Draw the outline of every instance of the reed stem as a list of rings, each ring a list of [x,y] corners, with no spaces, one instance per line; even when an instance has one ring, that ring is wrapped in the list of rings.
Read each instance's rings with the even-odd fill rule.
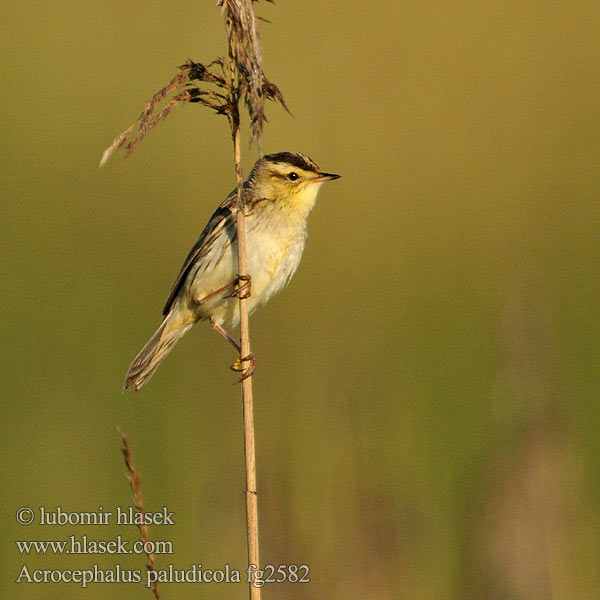
[[[261,588],[254,584],[256,571],[259,567],[259,547],[258,506],[256,474],[255,431],[254,424],[252,375],[241,379],[242,390],[246,488],[245,493],[249,583],[249,600],[261,600]],[[233,92],[231,105],[232,113],[230,120],[232,131],[237,188],[237,212],[236,216],[238,273],[241,277],[247,275],[246,246],[245,203],[241,162],[240,123],[239,114],[239,96]],[[249,356],[251,352],[249,335],[248,298],[247,294],[241,294],[239,298],[240,322],[240,364],[243,365],[242,358]],[[239,89],[234,85],[235,75],[234,62],[232,59],[231,66],[232,91]],[[233,51],[230,45],[230,56]]]

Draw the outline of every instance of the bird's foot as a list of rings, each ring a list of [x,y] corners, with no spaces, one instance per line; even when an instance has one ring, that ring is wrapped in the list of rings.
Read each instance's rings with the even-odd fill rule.
[[[231,292],[230,297],[236,297],[240,299],[248,299],[251,295],[251,275],[240,275],[238,274],[235,281],[233,282],[234,290]]]
[[[256,368],[256,361],[254,353],[250,353],[250,354],[244,357],[238,357],[235,362],[231,365],[230,369],[237,372],[241,373],[240,380],[241,381],[248,378],[255,372]],[[245,366],[246,363],[249,363],[249,365]]]

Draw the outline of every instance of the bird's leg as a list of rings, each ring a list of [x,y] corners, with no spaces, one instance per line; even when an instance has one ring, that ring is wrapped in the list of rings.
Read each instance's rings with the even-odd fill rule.
[[[236,297],[240,299],[248,299],[251,295],[251,275],[242,275],[238,274],[235,281],[231,283],[234,287],[233,291],[230,295],[230,297]]]
[[[251,353],[245,357],[238,357],[235,362],[230,366],[231,370],[241,373],[241,380],[245,379],[252,375],[256,368],[256,361],[253,353]],[[215,322],[211,317],[210,322],[211,327],[217,331],[221,335],[235,348],[238,353],[241,353],[241,349],[240,345],[222,326]],[[248,367],[244,367],[244,363],[251,363]]]
[[[211,317],[210,322],[211,327],[217,331],[221,335],[231,344],[232,344],[238,353],[241,352],[241,348],[238,342],[220,325]]]
[[[249,298],[251,294],[251,275],[237,275],[236,279],[206,296],[203,297],[196,301],[196,304],[201,305],[212,299],[233,288],[233,292],[223,297],[227,298],[232,297],[243,298]]]
[[[232,288],[235,290],[236,280],[235,280],[207,295],[196,301],[196,304],[201,305],[205,303],[209,300],[215,297]],[[233,293],[232,294],[224,297],[230,297]]]

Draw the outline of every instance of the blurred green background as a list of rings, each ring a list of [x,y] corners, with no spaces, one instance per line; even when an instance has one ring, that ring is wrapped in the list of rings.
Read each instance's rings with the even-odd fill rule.
[[[258,4],[258,13],[273,23],[262,25],[265,70],[284,92],[294,118],[270,104],[264,151],[300,150],[343,179],[324,187],[310,221],[311,234],[301,267],[289,287],[251,319],[251,337],[258,360],[255,388],[262,563],[310,565],[311,583],[267,585],[265,598],[492,599],[588,599],[600,590],[600,487],[599,320],[600,8],[591,2],[416,2],[326,3],[313,1]],[[136,527],[19,527],[14,516],[19,506],[76,511],[112,510],[132,504],[117,429],[128,434],[141,475],[147,510],[173,510],[176,525],[150,528],[151,539],[173,541],[175,554],[157,557],[158,567],[245,568],[244,491],[240,390],[229,368],[232,350],[203,323],[188,334],[139,395],[120,393],[126,367],[160,322],[161,307],[183,259],[215,207],[235,185],[226,121],[195,105],[176,110],[126,161],[117,156],[99,171],[101,152],[188,57],[202,62],[226,53],[224,29],[215,2],[60,1],[5,3],[2,27],[2,349],[2,503],[1,596],[16,598],[151,598],[141,584],[15,584],[23,563],[30,569],[144,568],[144,556],[21,556],[14,540],[53,540],[85,535],[92,539],[137,539]],[[244,598],[242,585],[164,584],[160,598]],[[245,152],[246,172],[257,156],[254,149]]]

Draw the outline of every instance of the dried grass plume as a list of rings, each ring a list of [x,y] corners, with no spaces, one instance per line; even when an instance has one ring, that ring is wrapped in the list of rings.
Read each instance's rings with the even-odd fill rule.
[[[141,479],[135,467],[132,452],[127,437],[121,432],[122,444],[122,451],[127,469],[127,479],[132,489],[134,497],[134,503],[137,510],[142,516],[145,514],[141,489]],[[141,540],[145,546],[149,539],[149,529],[141,518],[142,523],[138,525]],[[146,566],[148,570],[156,570],[156,566],[154,554],[147,552],[148,563]],[[152,581],[152,590],[155,600],[160,600],[158,588],[158,581]]]
[[[239,120],[238,105],[241,98],[247,108],[250,121],[251,143],[256,142],[260,151],[262,130],[266,121],[265,100],[277,101],[289,112],[282,93],[276,85],[268,80],[263,70],[257,22],[252,0],[223,0],[218,3],[222,10],[229,43],[229,61],[218,58],[207,64],[187,60],[184,64],[178,67],[179,72],[170,79],[145,105],[138,119],[117,137],[103,153],[99,166],[103,167],[117,149],[123,148],[127,157],[147,133],[166,118],[178,106],[196,102],[228,117],[232,131]]]

